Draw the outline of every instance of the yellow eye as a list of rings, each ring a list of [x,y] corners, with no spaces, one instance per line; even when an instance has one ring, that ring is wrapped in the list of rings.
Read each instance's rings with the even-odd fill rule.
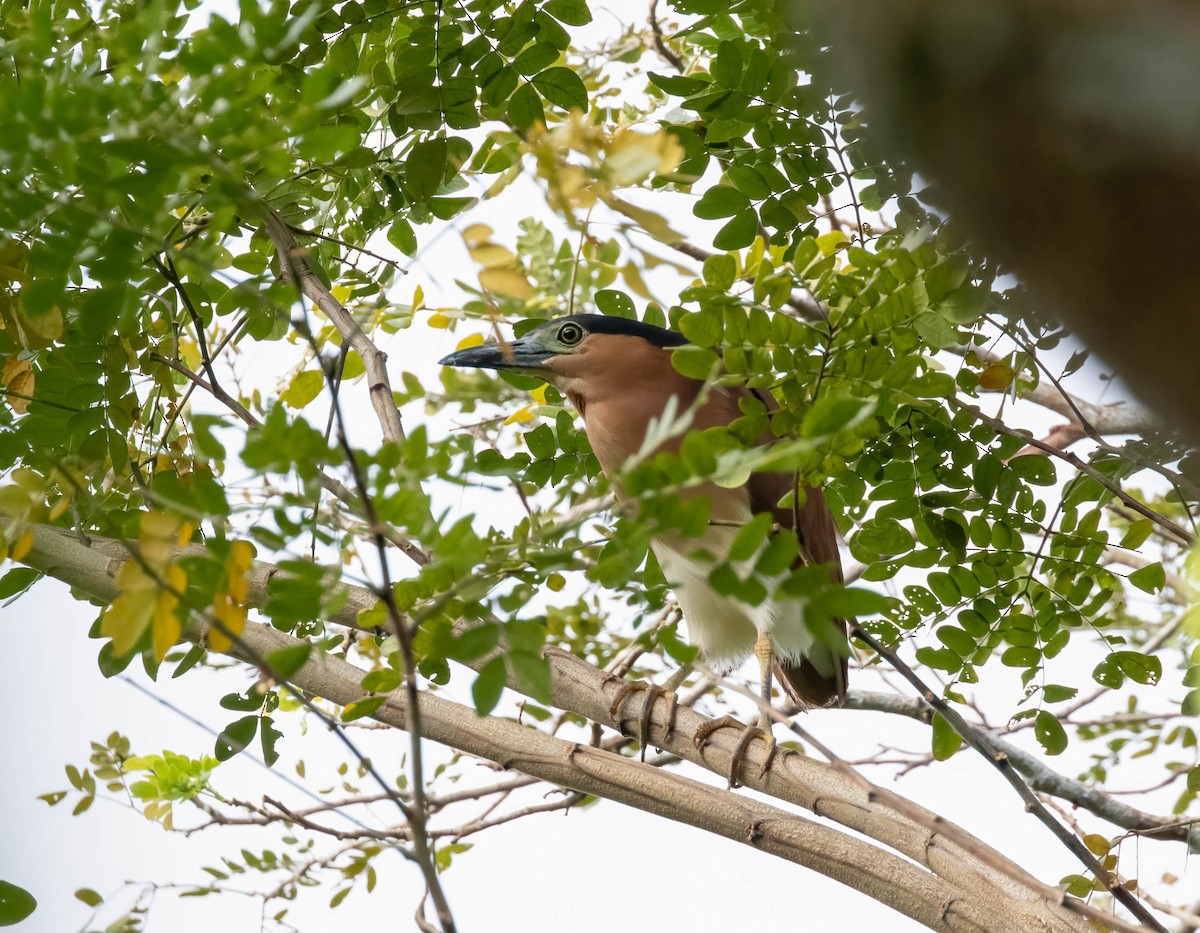
[[[573,346],[579,343],[584,337],[584,332],[582,327],[574,323],[565,323],[559,330],[557,336],[558,340],[563,344],[569,346]]]

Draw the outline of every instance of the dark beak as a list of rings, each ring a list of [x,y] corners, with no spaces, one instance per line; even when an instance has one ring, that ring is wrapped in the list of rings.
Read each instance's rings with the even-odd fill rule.
[[[447,366],[511,370],[544,369],[545,362],[553,353],[523,340],[519,339],[506,343],[491,342],[457,351],[440,360],[438,364]]]

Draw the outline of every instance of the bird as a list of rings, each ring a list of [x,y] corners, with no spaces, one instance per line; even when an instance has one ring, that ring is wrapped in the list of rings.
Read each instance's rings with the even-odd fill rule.
[[[806,708],[840,705],[845,699],[848,653],[845,621],[834,624],[841,638],[819,637],[805,621],[803,601],[770,597],[757,606],[714,591],[708,573],[728,553],[740,528],[756,514],[769,513],[775,526],[795,532],[801,545],[797,563],[825,566],[833,583],[843,580],[835,521],[820,488],[798,485],[795,472],[753,472],[741,486],[730,488],[708,481],[683,489],[682,497],[706,496],[710,504],[708,525],[698,539],[665,532],[650,544],[681,609],[690,642],[709,667],[727,673],[753,653],[759,661],[761,696],[769,707],[773,672],[793,701]],[[442,365],[507,371],[537,377],[557,388],[580,414],[590,444],[606,476],[615,481],[631,458],[644,458],[647,432],[671,413],[692,412],[691,430],[725,426],[741,415],[740,400],[755,396],[771,411],[779,407],[769,390],[731,387],[682,375],[672,364],[672,350],[689,343],[683,334],[634,319],[598,314],[570,314],[543,323],[516,340],[488,342],[454,352],[439,361]],[[755,732],[764,733],[770,747],[762,771],[769,767],[775,751],[771,718],[763,706],[755,729],[745,730],[730,767],[729,786],[735,786],[748,744]],[[675,692],[692,670],[686,666],[663,687],[672,703],[666,733],[673,729]],[[683,438],[677,434],[662,441],[657,451],[678,452]],[[641,739],[644,755],[652,702],[644,702]],[[614,717],[630,690],[640,687],[631,683],[614,700]],[[745,728],[727,717],[710,724],[714,729],[730,723]],[[797,493],[793,505],[779,505],[788,493]],[[768,430],[760,445],[775,440]]]

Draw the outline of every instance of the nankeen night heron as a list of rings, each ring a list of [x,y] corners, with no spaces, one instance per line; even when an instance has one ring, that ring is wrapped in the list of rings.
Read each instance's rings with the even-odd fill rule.
[[[710,501],[709,525],[699,538],[666,533],[654,540],[652,548],[683,612],[690,638],[707,665],[726,672],[755,652],[760,663],[762,696],[769,703],[772,669],[794,701],[809,707],[839,704],[845,697],[848,647],[817,636],[805,619],[803,600],[768,598],[757,606],[716,592],[708,580],[711,569],[727,555],[741,526],[758,513],[769,513],[777,526],[795,531],[802,547],[796,563],[826,565],[834,582],[842,579],[835,522],[819,488],[797,489],[794,473],[758,472],[733,489],[708,481],[687,489],[682,495],[706,497]],[[726,387],[685,377],[672,366],[671,349],[688,343],[682,334],[633,320],[599,315],[569,315],[542,324],[519,339],[462,349],[440,360],[445,365],[503,370],[540,377],[561,391],[581,415],[590,444],[607,476],[616,478],[627,461],[641,452],[649,425],[669,411],[693,411],[692,431],[726,425],[742,415],[738,400],[754,395],[771,411],[778,407],[768,390]],[[677,435],[661,444],[660,451],[678,452],[682,438]],[[687,675],[687,668],[668,683],[671,694]],[[792,491],[800,507],[780,503]],[[770,734],[770,719],[763,713],[758,724]],[[644,718],[642,738],[644,748],[649,718]],[[739,754],[730,773],[735,784]],[[769,433],[758,441],[763,445],[774,439]]]

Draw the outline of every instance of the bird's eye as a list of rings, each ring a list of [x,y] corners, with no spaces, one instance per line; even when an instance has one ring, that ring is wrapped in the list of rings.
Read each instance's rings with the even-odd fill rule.
[[[560,328],[557,335],[559,341],[564,344],[570,346],[576,345],[583,339],[584,333],[583,329],[579,325],[572,323],[567,323]]]

